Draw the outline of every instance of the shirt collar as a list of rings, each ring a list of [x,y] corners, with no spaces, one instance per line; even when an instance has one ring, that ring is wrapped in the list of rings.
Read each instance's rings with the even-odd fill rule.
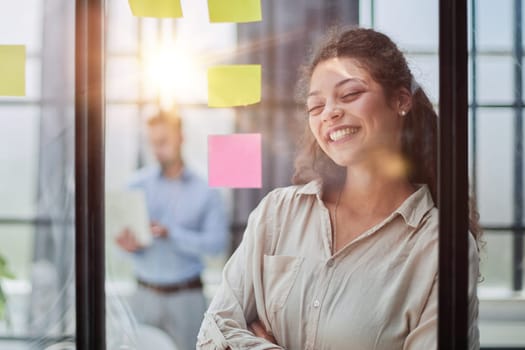
[[[419,225],[422,219],[427,212],[435,206],[434,202],[427,184],[417,184],[418,189],[412,195],[407,198],[395,212],[399,213],[404,219],[407,224],[415,228]]]
[[[297,194],[313,195],[317,195],[320,197],[322,193],[322,181],[318,179],[314,180],[313,180],[308,183],[304,185],[300,186],[296,193]]]
[[[406,199],[393,213],[399,213],[403,218],[407,225],[414,227],[418,226],[421,220],[426,213],[435,206],[428,185],[424,184],[416,184],[417,190]],[[295,195],[316,195],[318,199],[322,199],[322,182],[319,178],[301,186],[297,191]]]
[[[190,170],[185,166],[184,165],[180,176],[180,177],[176,179],[172,179],[175,180],[186,181],[190,179],[192,175]],[[161,179],[167,179],[163,176],[162,169],[158,164],[156,167],[157,176]]]

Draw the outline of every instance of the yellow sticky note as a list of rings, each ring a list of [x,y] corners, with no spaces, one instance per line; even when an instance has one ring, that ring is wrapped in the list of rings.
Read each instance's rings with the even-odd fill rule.
[[[208,0],[208,7],[210,22],[235,22],[240,23],[261,21],[262,17],[261,4],[261,0]]]
[[[25,83],[26,49],[24,45],[0,45],[0,96],[25,96],[26,92]]]
[[[208,73],[208,106],[213,107],[228,107],[248,105],[260,102],[261,98],[261,65],[226,65],[224,66],[217,66],[209,68]]]
[[[180,0],[129,0],[130,7],[132,12],[134,16],[141,17],[168,18],[178,18],[182,17],[182,10]]]

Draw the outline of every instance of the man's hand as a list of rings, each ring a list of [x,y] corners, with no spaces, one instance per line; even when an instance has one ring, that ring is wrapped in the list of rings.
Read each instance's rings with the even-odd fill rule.
[[[161,225],[156,222],[151,222],[150,228],[151,228],[152,235],[157,238],[165,238],[168,236],[168,232],[167,228]]]
[[[123,249],[126,251],[131,252],[135,252],[143,248],[137,241],[135,237],[131,231],[127,228],[126,227],[115,239],[116,243]]]
[[[267,332],[264,326],[261,322],[260,320],[257,320],[253,322],[248,326],[248,329],[258,337],[263,338],[272,343],[277,345],[276,339],[275,339],[271,333]]]

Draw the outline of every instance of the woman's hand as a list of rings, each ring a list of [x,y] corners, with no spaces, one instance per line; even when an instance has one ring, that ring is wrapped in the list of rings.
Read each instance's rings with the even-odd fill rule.
[[[261,322],[260,320],[257,320],[253,322],[248,326],[248,329],[252,332],[258,337],[264,338],[265,339],[274,344],[277,344],[275,339],[271,333],[267,332],[264,326]]]

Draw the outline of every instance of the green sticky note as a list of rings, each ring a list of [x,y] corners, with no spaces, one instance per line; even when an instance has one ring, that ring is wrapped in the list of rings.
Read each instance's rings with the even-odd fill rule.
[[[132,12],[134,16],[141,17],[168,18],[178,18],[182,17],[182,10],[180,0],[129,0],[130,7]]]
[[[210,22],[235,22],[240,23],[261,21],[262,17],[261,4],[261,0],[208,0],[208,7]]]
[[[26,49],[24,45],[0,45],[0,96],[25,96],[26,92],[25,83]]]
[[[226,65],[224,66],[217,66],[209,68],[208,73],[208,106],[213,107],[227,107],[242,106],[260,102],[261,98],[261,65]]]

